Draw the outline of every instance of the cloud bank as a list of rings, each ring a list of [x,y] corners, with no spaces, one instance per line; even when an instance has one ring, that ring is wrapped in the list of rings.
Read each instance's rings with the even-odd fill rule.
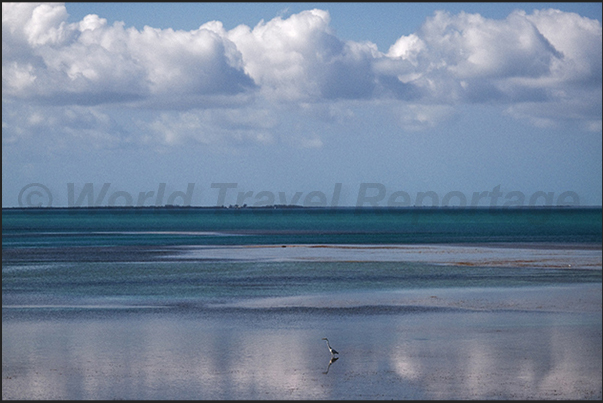
[[[254,28],[241,25],[227,32],[219,21],[210,21],[191,31],[126,27],[120,22],[110,25],[97,15],[89,15],[79,22],[69,23],[64,4],[3,3],[2,24],[2,75],[3,119],[3,142],[11,143],[54,119],[75,130],[84,125],[93,133],[114,130],[117,123],[107,113],[107,108],[136,111],[160,111],[146,127],[168,145],[181,136],[194,137],[203,144],[225,135],[265,142],[272,141],[271,130],[279,126],[279,108],[306,108],[310,105],[329,105],[361,102],[365,105],[386,102],[404,110],[400,123],[412,130],[432,126],[429,115],[440,121],[459,105],[482,104],[499,105],[507,115],[541,126],[553,125],[560,121],[571,121],[586,129],[601,131],[602,39],[601,22],[558,10],[515,11],[503,20],[488,19],[476,14],[437,12],[428,17],[420,29],[412,35],[400,37],[385,53],[370,42],[356,42],[338,38],[331,28],[329,12],[317,9],[258,23]]]

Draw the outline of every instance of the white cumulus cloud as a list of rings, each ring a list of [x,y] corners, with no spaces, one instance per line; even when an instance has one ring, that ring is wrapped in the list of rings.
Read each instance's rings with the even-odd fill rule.
[[[175,94],[193,104],[199,96],[235,95],[253,86],[252,80],[243,72],[238,51],[233,43],[203,26],[196,30],[186,31],[167,29],[163,30],[145,26],[142,32],[118,22],[109,27],[106,20],[90,14],[80,22],[68,24],[65,7],[61,4],[20,4],[3,4],[3,96],[67,104],[98,104],[150,99],[168,107]]]
[[[436,12],[413,34],[400,37],[384,54],[370,41],[358,42],[338,38],[331,26],[329,12],[317,9],[260,22],[253,28],[243,24],[227,32],[220,21],[206,22],[191,31],[145,27],[141,31],[118,22],[110,26],[102,16],[92,15],[70,24],[65,6],[59,3],[3,3],[2,28],[2,72],[3,106],[10,105],[12,113],[3,118],[3,139],[12,142],[19,138],[19,130],[32,130],[31,118],[18,113],[19,108],[28,112],[26,105],[38,105],[40,117],[50,115],[42,108],[73,107],[93,108],[105,106],[136,111],[159,110],[153,128],[165,130],[164,142],[179,143],[176,139],[195,138],[202,143],[213,143],[212,136],[221,136],[231,130],[242,138],[270,139],[278,125],[275,118],[282,103],[305,105],[337,104],[351,100],[363,101],[367,107],[377,107],[382,100],[399,102],[400,124],[412,130],[431,127],[453,115],[453,108],[460,104],[483,103],[498,105],[508,115],[543,126],[562,120],[577,121],[584,127],[601,128],[602,37],[600,21],[557,10],[515,11],[503,20],[488,19],[478,14]],[[92,120],[111,111],[90,110]],[[100,130],[108,125],[101,122],[95,125]],[[317,145],[321,139],[317,138],[310,143]]]
[[[371,63],[379,54],[375,45],[369,42],[364,43],[346,42],[336,37],[329,26],[330,16],[327,11],[314,9],[293,15],[286,19],[277,17],[268,22],[261,22],[252,29],[243,25],[234,29],[227,34],[241,52],[246,71],[262,89],[263,93],[268,96],[286,100],[314,100],[322,98],[363,98],[371,96],[376,81],[371,73]]]

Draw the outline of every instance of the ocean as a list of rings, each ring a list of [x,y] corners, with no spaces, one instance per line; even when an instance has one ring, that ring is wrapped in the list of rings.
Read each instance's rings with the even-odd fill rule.
[[[432,377],[434,363],[410,367],[401,348],[413,343],[418,358],[453,350],[456,358],[500,349],[495,339],[514,328],[504,343],[513,350],[517,337],[527,337],[541,362],[554,350],[563,350],[574,344],[553,338],[560,333],[584,344],[584,351],[559,361],[553,367],[562,371],[601,356],[600,331],[602,208],[443,209],[329,208],[175,208],[88,208],[2,209],[3,398],[117,399],[189,399],[494,398],[558,396],[525,387],[517,377],[501,393],[473,387],[480,372],[458,361],[452,366],[471,372],[458,383],[475,388],[440,391]],[[591,382],[579,392],[569,387],[561,397],[600,396],[601,363],[596,360],[580,374]],[[508,375],[524,364],[521,355],[500,354],[495,364],[513,368]],[[342,353],[341,360],[324,361],[326,335]],[[396,352],[396,357],[373,355],[382,345]],[[549,369],[540,366],[522,371],[540,376]],[[490,384],[506,384],[494,373]],[[551,338],[542,345],[535,340],[543,335]],[[338,383],[319,376],[327,375],[338,378]],[[367,374],[360,368],[375,365]],[[458,375],[441,374],[449,380]]]
[[[602,213],[600,208],[460,209],[251,208],[247,209],[203,208],[66,208],[62,209],[4,209],[2,217],[3,273],[3,303],[32,294],[39,300],[43,294],[48,298],[104,298],[125,297],[138,302],[156,297],[163,302],[201,301],[243,298],[287,296],[326,292],[330,290],[367,290],[436,287],[529,284],[600,280],[600,271],[545,272],[527,268],[481,268],[477,266],[443,266],[420,262],[406,262],[393,255],[375,261],[366,253],[366,245],[489,245],[522,246],[534,244],[556,248],[560,245],[600,245],[602,241]],[[322,258],[288,258],[293,246],[310,245],[316,250],[322,244]],[[350,245],[343,255],[333,256],[329,245]],[[270,249],[271,257],[259,255],[253,246],[280,246]]]
[[[527,243],[601,243],[601,208],[415,208],[252,208],[242,209],[185,207],[181,208],[93,208],[3,209],[2,220],[3,247],[34,247],[133,245],[231,245],[302,244],[384,244]]]

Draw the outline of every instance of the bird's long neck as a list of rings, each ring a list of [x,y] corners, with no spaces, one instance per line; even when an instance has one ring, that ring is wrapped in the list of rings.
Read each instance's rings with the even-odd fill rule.
[[[331,349],[328,339],[325,339],[326,342],[329,349]]]

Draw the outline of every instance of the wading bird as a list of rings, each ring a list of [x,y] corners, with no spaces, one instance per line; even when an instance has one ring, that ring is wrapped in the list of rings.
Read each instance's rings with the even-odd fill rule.
[[[331,354],[332,355],[339,354],[336,350],[331,347],[327,338],[322,338],[322,340],[325,340],[327,344],[329,350]]]

